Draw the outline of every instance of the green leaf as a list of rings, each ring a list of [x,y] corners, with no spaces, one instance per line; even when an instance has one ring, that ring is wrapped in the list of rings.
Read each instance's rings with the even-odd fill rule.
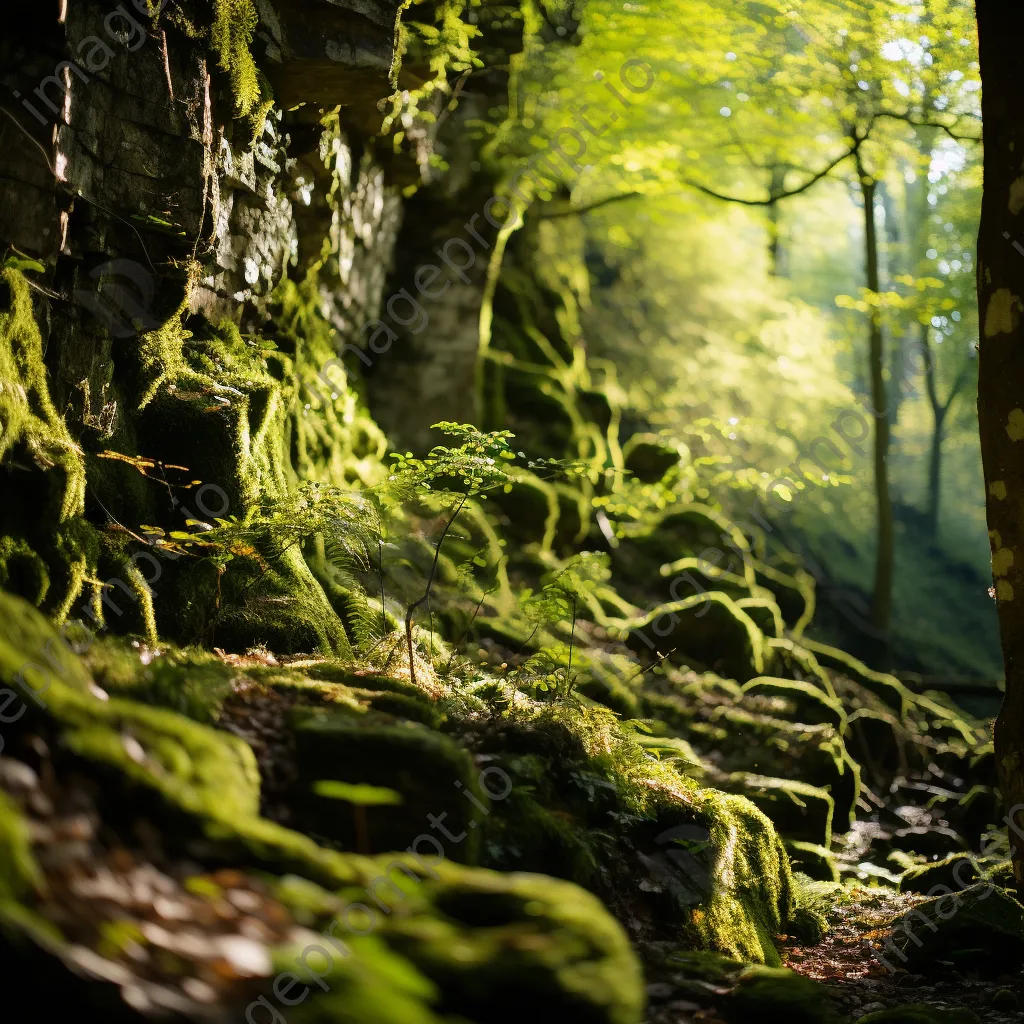
[[[395,790],[366,784],[357,784],[347,783],[336,780],[318,780],[313,785],[313,792],[320,796],[345,801],[358,806],[373,806],[396,805],[403,803],[403,796]]]

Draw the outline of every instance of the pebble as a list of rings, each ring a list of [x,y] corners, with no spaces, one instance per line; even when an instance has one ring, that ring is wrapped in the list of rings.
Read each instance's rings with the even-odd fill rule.
[[[219,939],[219,946],[222,954],[239,976],[246,977],[268,976],[272,971],[272,963],[266,948],[258,942],[239,936],[227,936]]]
[[[675,988],[671,984],[664,982],[655,982],[647,985],[646,990],[648,996],[652,999],[662,1000],[667,999],[673,995]]]
[[[11,758],[0,757],[0,786],[13,793],[28,792],[37,789],[39,785],[39,779],[36,773],[27,765]]]

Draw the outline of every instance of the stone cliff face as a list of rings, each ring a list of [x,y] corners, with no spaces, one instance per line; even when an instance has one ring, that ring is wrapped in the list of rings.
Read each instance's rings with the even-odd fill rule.
[[[281,490],[270,481],[303,471],[304,432],[318,432],[336,461],[350,457],[348,430],[300,422],[326,402],[369,403],[399,443],[426,444],[426,428],[438,419],[473,419],[477,331],[491,226],[470,273],[458,248],[449,262],[453,282],[424,309],[415,300],[415,276],[489,194],[470,167],[475,154],[462,128],[500,84],[492,81],[464,109],[440,118],[443,138],[434,138],[444,95],[423,88],[432,54],[410,48],[406,67],[400,67],[398,5],[312,0],[308,2],[109,4],[97,0],[30,12],[25,32],[5,37],[1,65],[5,90],[0,167],[6,190],[0,214],[0,238],[10,259],[34,263],[31,283],[54,407],[66,421],[70,444],[92,463],[104,450],[149,445],[144,455],[158,464],[184,464],[224,491],[227,506]],[[314,342],[307,331],[293,332],[267,380],[253,394],[209,375],[199,383],[179,364],[180,341],[169,348],[149,335],[172,320],[211,327],[230,319],[244,337],[279,335],[281,303],[300,303],[321,323]],[[266,456],[260,470],[215,440],[205,464],[185,455],[181,438],[217,418],[237,421],[244,404],[248,432],[287,431],[294,450]],[[61,495],[57,532],[84,515],[87,526],[107,518],[175,526],[147,497],[131,509],[123,474],[104,479],[90,466],[88,490],[72,512]],[[82,572],[102,569],[103,555],[46,551],[35,522],[9,522],[10,534],[45,565],[28,568],[55,581],[48,607],[68,608],[80,597]],[[390,103],[401,127],[402,145],[377,135]],[[434,151],[450,158],[448,175],[430,169]],[[44,474],[32,482],[52,497],[54,480]],[[423,20],[453,16],[442,6],[420,13]],[[212,368],[223,367],[227,356],[210,353]],[[422,189],[411,201],[401,197],[412,186]]]
[[[363,328],[380,314],[383,300],[412,285],[415,272],[476,213],[490,244],[495,231],[478,216],[488,189],[469,168],[475,155],[462,130],[466,117],[485,115],[489,96],[501,88],[500,74],[444,123],[440,141],[428,120],[402,113],[405,141],[401,154],[375,135],[394,89],[416,89],[428,72],[413,62],[398,72],[398,5],[330,0],[259,2],[256,25],[238,25],[237,46],[260,56],[260,92],[241,119],[237,56],[217,46],[219,25],[203,25],[202,4],[165,3],[154,26],[144,0],[117,7],[100,1],[71,3],[60,20],[43,10],[29,11],[26,31],[4,38],[0,169],[7,193],[0,216],[0,240],[46,266],[47,356],[59,405],[73,403],[85,419],[111,418],[117,385],[107,373],[114,355],[111,320],[130,333],[132,315],[145,310],[144,327],[160,322],[183,302],[215,322],[227,315],[251,325],[267,317],[267,299],[286,276],[299,281],[315,268],[323,312],[336,332],[335,348],[354,344],[368,355],[348,358],[361,368],[379,362]],[[402,337],[371,386],[384,420],[401,431],[404,417],[391,411],[398,399],[411,414],[409,436],[422,444],[424,427],[446,412],[472,412],[472,371],[486,253],[482,251],[468,283],[460,272],[448,294],[432,302],[430,331],[413,335],[401,321],[409,318],[399,299],[392,328]],[[243,21],[249,4],[213,4],[215,15]],[[413,199],[398,247],[405,186],[428,186]],[[435,151],[449,158],[450,174],[431,172],[429,157]]]

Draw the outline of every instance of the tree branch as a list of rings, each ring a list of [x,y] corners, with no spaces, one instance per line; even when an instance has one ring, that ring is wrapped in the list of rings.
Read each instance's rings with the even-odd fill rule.
[[[908,114],[902,114],[886,111],[879,111],[877,116],[898,120],[916,127],[938,129],[943,131],[953,140],[959,142],[980,142],[980,137],[973,135],[967,135],[959,134],[954,130],[955,126],[947,125],[937,121],[921,120],[914,119]]]
[[[845,160],[857,153],[864,139],[857,137],[852,147],[829,163],[825,168],[814,174],[806,181],[796,188],[782,191],[766,199],[758,200],[748,199],[724,194],[692,181],[684,179],[685,184],[707,195],[721,200],[749,206],[772,206],[779,200],[798,195],[807,190],[830,173],[837,166]]]
[[[551,219],[569,216],[582,215],[602,207],[619,201],[642,196],[644,193],[633,191],[634,192],[618,193],[601,199],[582,207],[570,207],[554,212],[538,214],[538,219]]]
[[[955,399],[967,381],[970,373],[971,365],[971,361],[967,360],[962,366],[954,382],[943,406],[943,415],[947,412]]]

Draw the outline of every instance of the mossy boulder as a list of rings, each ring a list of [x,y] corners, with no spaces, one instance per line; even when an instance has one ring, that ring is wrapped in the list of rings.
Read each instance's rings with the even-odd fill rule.
[[[414,837],[409,828],[429,830],[431,814],[451,833],[462,837],[457,844],[450,844],[449,857],[471,863],[476,860],[480,831],[488,802],[478,783],[472,757],[451,738],[415,721],[392,722],[375,712],[355,713],[349,708],[331,707],[295,708],[291,717],[296,743],[297,781],[289,801],[298,820],[319,834],[343,840],[348,848],[357,848],[358,820],[350,807],[314,792],[314,783],[325,780],[382,787],[401,794],[401,804],[369,808],[363,812],[369,819],[366,839],[374,850],[403,849]],[[485,810],[481,811],[466,797],[471,794]]]
[[[956,893],[979,880],[979,871],[969,856],[957,852],[934,862],[909,868],[902,876],[900,882],[900,892],[928,894],[938,885]]]
[[[1005,889],[986,883],[979,883],[959,892],[954,891],[939,895],[918,905],[891,923],[893,931],[884,944],[883,962],[922,973],[948,970],[950,966],[992,974],[1017,970],[1024,955],[1024,907]]]
[[[636,479],[646,483],[654,483],[660,481],[673,468],[679,465],[683,454],[679,446],[653,434],[634,434],[623,446],[623,455],[625,467]]]
[[[709,897],[694,912],[691,925],[702,946],[753,962],[778,965],[779,959],[773,939],[783,930],[793,911],[792,881],[788,859],[779,836],[768,819],[750,801],[706,789],[702,794],[711,843],[716,853],[716,865]]]
[[[836,1019],[829,1004],[825,987],[786,968],[754,967],[744,972],[725,1005],[726,1019],[735,1024],[747,1024],[756,1020],[760,1024],[828,1024]]]
[[[692,595],[660,606],[638,622],[631,623],[627,645],[639,653],[649,652],[653,641],[663,651],[676,650],[696,661],[742,682],[763,674],[769,666],[771,656],[764,635],[751,618],[727,595],[714,591]]]
[[[299,943],[315,942],[340,900],[382,906],[373,935],[352,923],[351,957],[333,959],[327,991],[318,982],[298,1019],[310,1022],[429,1024],[455,1016],[467,1020],[573,1019],[596,1024],[634,1024],[640,1017],[643,994],[639,966],[624,933],[596,898],[568,882],[538,876],[469,869],[442,854],[420,842],[417,853],[368,858],[338,852],[259,816],[259,777],[250,747],[239,739],[170,710],[104,694],[42,616],[24,602],[0,592],[0,679],[9,684],[44,651],[53,654],[51,679],[33,674],[31,687],[42,700],[18,719],[17,729],[48,734],[43,749],[59,752],[62,765],[74,764],[74,778],[100,782],[104,828],[96,833],[98,844],[142,814],[165,850],[189,849],[189,860],[206,859],[238,880],[248,871],[259,872],[264,884],[274,886],[284,910],[308,930]],[[116,993],[135,981],[128,964],[112,964],[38,917],[35,906],[50,888],[23,811],[6,794],[0,800],[0,864],[7,887],[2,893],[0,950],[23,978],[42,979],[55,994],[50,1006],[75,1003],[103,1009],[103,1018],[119,1024],[137,1019]],[[470,760],[442,736],[410,724],[407,738],[377,727],[372,712],[362,712],[368,727],[361,748],[358,729],[306,726],[309,745],[332,736],[339,753],[414,759],[432,782],[473,781]],[[265,951],[274,964],[257,968],[247,997],[274,998],[270,972],[295,964],[302,948],[269,940]],[[409,820],[402,845],[416,844],[416,828],[428,833],[430,822]],[[226,1016],[242,1018],[245,1006],[223,1005]],[[74,980],[83,963],[94,965],[84,975],[108,980]],[[183,977],[196,973],[186,962]]]

